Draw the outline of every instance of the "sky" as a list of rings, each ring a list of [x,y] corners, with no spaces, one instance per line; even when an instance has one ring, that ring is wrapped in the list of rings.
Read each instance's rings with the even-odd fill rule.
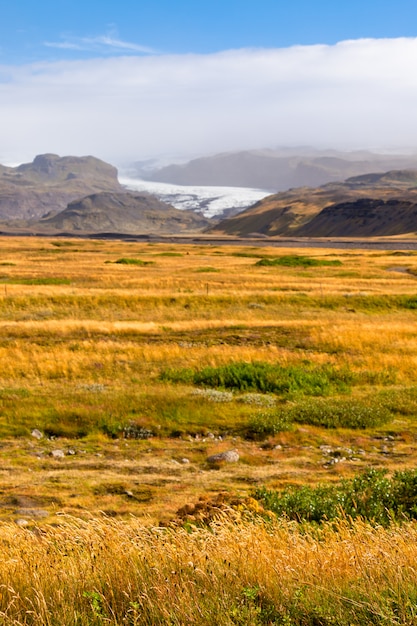
[[[305,145],[323,148],[417,151],[417,3],[413,0],[350,0],[337,3],[332,0],[213,0],[201,4],[190,0],[39,0],[21,0],[4,4],[0,24],[0,164],[29,161],[37,154],[48,152],[79,155],[92,154],[116,164],[149,158],[176,159],[232,150]]]

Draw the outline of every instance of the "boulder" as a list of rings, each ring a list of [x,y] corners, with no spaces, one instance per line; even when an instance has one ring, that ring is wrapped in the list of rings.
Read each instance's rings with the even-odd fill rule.
[[[210,464],[214,464],[223,462],[230,463],[238,462],[240,457],[236,450],[230,450],[226,451],[212,455],[207,458],[207,462]]]

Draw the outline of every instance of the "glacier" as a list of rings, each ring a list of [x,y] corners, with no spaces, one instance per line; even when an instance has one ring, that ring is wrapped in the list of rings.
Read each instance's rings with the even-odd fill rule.
[[[271,194],[271,190],[220,186],[185,186],[168,183],[163,183],[128,177],[120,176],[119,181],[128,191],[144,191],[156,196],[161,200],[170,204],[178,209],[187,210],[192,210],[203,215],[208,218],[221,218],[235,215],[265,197]]]

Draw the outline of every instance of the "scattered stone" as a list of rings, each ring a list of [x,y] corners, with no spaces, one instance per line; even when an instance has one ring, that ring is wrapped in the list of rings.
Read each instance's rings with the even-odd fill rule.
[[[68,455],[76,455],[76,451],[73,449],[68,449],[67,452]]]
[[[38,508],[22,508],[16,511],[19,515],[20,515],[34,519],[34,518],[41,519],[39,518],[44,518],[49,516],[49,514],[46,510]]]
[[[282,450],[282,445],[280,444],[276,444],[278,445],[275,445],[273,449],[276,450]]]
[[[129,490],[127,490],[125,491],[125,495],[126,495],[131,498],[135,497],[134,496],[133,492]]]
[[[187,458],[182,458],[181,461],[182,464],[189,464],[190,462],[191,461]]]
[[[207,462],[211,464],[215,464],[221,462],[233,463],[239,461],[239,453],[235,450],[229,450],[231,451],[226,451],[213,455],[212,455],[207,458]]]
[[[16,522],[17,525],[22,528],[26,527],[30,524],[29,523],[26,519],[20,518],[22,519],[17,519]]]
[[[31,432],[31,436],[39,440],[43,438],[43,433],[37,429],[35,429]]]
[[[65,454],[63,450],[59,449],[56,449],[51,451],[51,456],[56,459],[64,458],[65,456]]]
[[[153,437],[154,433],[150,430],[132,422],[123,429],[123,436],[128,439],[148,439]]]

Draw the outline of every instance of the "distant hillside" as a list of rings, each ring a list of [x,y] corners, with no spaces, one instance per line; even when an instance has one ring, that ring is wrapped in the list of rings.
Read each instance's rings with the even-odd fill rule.
[[[248,187],[276,191],[283,191],[294,187],[307,186],[315,187],[329,182],[338,181],[354,176],[371,172],[385,172],[389,170],[417,168],[417,155],[408,156],[396,155],[379,155],[368,152],[306,151],[299,154],[286,150],[252,150],[239,152],[226,153],[195,159],[183,164],[170,165],[150,172],[148,168],[141,169],[141,164],[137,165],[136,174],[148,180],[185,185],[200,185]]]
[[[53,154],[44,154],[36,157],[33,162],[14,167],[0,166],[0,220],[39,218],[47,212],[63,210],[69,202],[95,192],[106,191],[121,191],[122,188],[118,181],[116,168],[92,156],[80,157],[67,156],[63,157]]]
[[[332,237],[356,237],[391,236],[417,232],[417,202],[393,199],[387,200],[360,199],[353,202],[348,202],[330,206],[325,208],[312,220],[297,230],[297,236]]]
[[[226,234],[244,237],[255,233],[271,236],[307,236],[311,237],[352,236],[371,236],[394,235],[411,232],[417,232],[417,170],[402,170],[370,174],[350,178],[343,183],[330,183],[317,188],[299,188],[276,194],[267,197],[236,216],[222,221],[210,229],[211,234]]]
[[[65,210],[53,216],[44,218],[32,225],[33,230],[46,231],[58,231],[88,233],[102,233],[106,232],[132,234],[179,234],[187,232],[199,232],[210,224],[209,220],[191,211],[178,210],[146,193],[119,193],[103,192],[90,195],[80,200],[71,202]]]

